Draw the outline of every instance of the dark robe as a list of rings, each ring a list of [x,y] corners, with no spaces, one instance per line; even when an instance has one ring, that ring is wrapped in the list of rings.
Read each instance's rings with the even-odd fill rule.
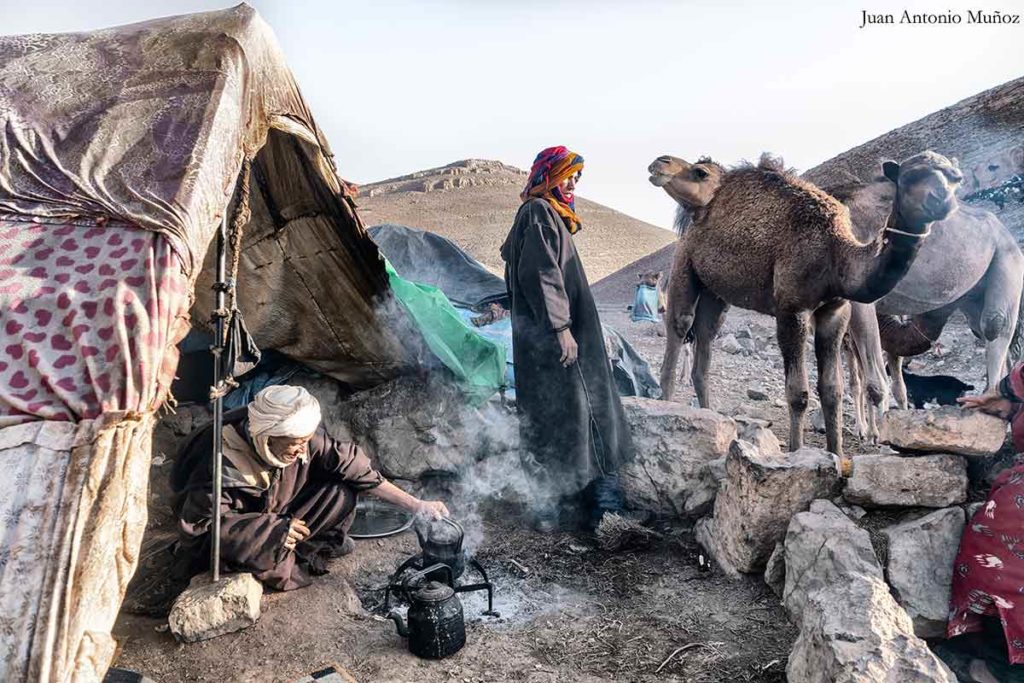
[[[577,493],[598,477],[611,475],[633,455],[630,432],[612,374],[597,309],[577,250],[563,221],[546,200],[537,198],[524,202],[500,251],[506,263],[505,279],[510,298],[517,405],[523,449],[562,495]],[[579,347],[578,362],[568,367],[562,367],[557,332],[569,328]]]
[[[340,542],[351,521],[358,492],[378,486],[383,480],[362,450],[355,444],[333,440],[321,424],[308,445],[309,455],[305,462],[299,460],[284,468],[271,468],[269,489],[248,482],[227,458],[223,458],[223,483],[221,499],[221,567],[223,571],[248,571],[273,589],[289,590],[310,584],[309,576],[298,560],[304,549],[317,548],[317,540],[333,534]],[[212,514],[212,423],[194,432],[183,447],[171,473],[171,484],[175,494],[174,506],[179,522],[179,553],[190,562],[189,571],[196,572],[208,570],[211,544]],[[312,534],[294,551],[284,547],[292,518],[303,519]],[[252,445],[248,430],[247,407],[225,413],[224,425],[231,425]]]

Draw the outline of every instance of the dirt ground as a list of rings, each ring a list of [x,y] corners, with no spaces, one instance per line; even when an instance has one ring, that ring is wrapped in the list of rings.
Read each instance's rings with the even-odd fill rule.
[[[688,524],[661,525],[662,538],[648,549],[607,554],[582,534],[537,535],[506,510],[486,516],[485,539],[478,556],[495,580],[497,619],[482,616],[484,593],[464,595],[468,632],[466,648],[443,662],[422,661],[409,654],[391,622],[382,619],[382,591],[392,570],[417,549],[412,532],[380,541],[360,541],[355,554],[332,562],[331,573],[298,592],[264,596],[264,617],[251,629],[194,645],[178,645],[166,629],[166,620],[122,613],[113,631],[122,646],[116,665],[144,673],[157,681],[292,681],[333,662],[342,665],[359,681],[784,681],[787,656],[796,634],[776,598],[756,575],[734,583],[716,571],[701,574],[695,563],[696,550]],[[717,343],[731,334],[747,340],[751,350],[734,356],[716,349],[711,379],[714,408],[728,415],[743,414],[770,420],[781,440],[787,431],[781,367],[771,319],[747,312],[733,311]],[[954,320],[941,340],[947,352],[925,356],[919,363],[925,372],[953,374],[981,388],[983,354],[961,320]],[[629,323],[624,304],[602,305],[602,318],[625,334],[658,373],[664,342],[650,325]],[[847,432],[847,449],[851,453],[875,451]],[[756,386],[768,393],[768,400],[751,401],[746,390]],[[807,442],[823,447],[824,436],[807,429]],[[677,399],[689,403],[693,392],[685,386]]]

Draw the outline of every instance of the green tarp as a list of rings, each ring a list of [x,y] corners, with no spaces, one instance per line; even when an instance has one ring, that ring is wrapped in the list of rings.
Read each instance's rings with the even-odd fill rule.
[[[435,287],[408,281],[399,276],[391,264],[385,259],[386,270],[392,292],[418,327],[428,347],[452,373],[472,404],[477,405],[485,401],[504,385],[506,361],[504,348],[478,334],[464,323],[444,293]]]

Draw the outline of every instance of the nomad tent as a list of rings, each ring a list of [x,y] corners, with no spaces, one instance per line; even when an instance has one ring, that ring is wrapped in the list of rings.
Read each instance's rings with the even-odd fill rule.
[[[151,437],[156,411],[167,401],[178,358],[176,345],[194,322],[206,322],[211,311],[215,237],[227,221],[229,239],[244,235],[240,249],[227,250],[238,258],[238,304],[257,343],[353,386],[371,386],[413,367],[428,353],[421,337],[391,296],[384,262],[356,215],[347,185],[338,177],[328,145],[312,117],[270,29],[251,7],[242,4],[229,10],[162,19],[88,33],[0,37],[0,399],[0,680],[101,680],[115,653],[110,631],[135,563],[145,524]]]

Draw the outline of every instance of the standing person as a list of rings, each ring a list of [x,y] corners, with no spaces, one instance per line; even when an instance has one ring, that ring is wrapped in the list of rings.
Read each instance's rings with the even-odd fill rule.
[[[575,210],[574,190],[583,169],[583,157],[560,146],[541,150],[532,167],[515,221],[500,251],[506,264],[505,279],[510,298],[517,401],[523,455],[529,469],[538,478],[539,499],[535,512],[535,526],[542,531],[551,531],[557,526],[559,498],[581,493],[583,512],[594,527],[604,512],[621,506],[616,471],[633,454],[630,431],[611,371],[597,309],[573,237],[582,227]]]

